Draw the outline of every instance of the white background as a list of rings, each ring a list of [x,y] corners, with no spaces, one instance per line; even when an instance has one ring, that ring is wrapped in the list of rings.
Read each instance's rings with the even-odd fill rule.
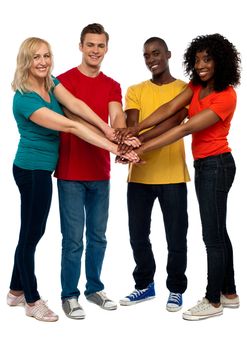
[[[0,64],[1,69],[0,90],[0,157],[1,162],[0,181],[0,200],[1,210],[0,235],[0,348],[39,349],[63,348],[142,349],[156,349],[173,348],[198,349],[219,348],[232,349],[237,341],[244,340],[243,327],[246,305],[246,188],[246,73],[247,44],[243,32],[246,22],[242,1],[194,1],[166,1],[126,0],[121,2],[101,0],[89,1],[54,1],[8,0],[0,10],[1,47]],[[175,77],[186,80],[182,65],[183,54],[190,41],[198,35],[218,32],[234,43],[242,55],[242,85],[237,89],[238,103],[229,139],[237,165],[237,175],[229,197],[228,216],[228,229],[234,248],[236,281],[242,307],[238,310],[225,310],[223,316],[199,322],[182,321],[181,312],[171,314],[164,309],[168,293],[165,285],[166,273],[165,267],[167,255],[164,231],[159,207],[155,205],[152,221],[152,240],[157,266],[155,278],[157,298],[149,302],[129,307],[120,307],[114,312],[105,311],[87,302],[83,295],[85,280],[83,270],[80,285],[82,295],[80,300],[87,314],[86,320],[76,321],[66,318],[62,311],[60,303],[60,263],[61,243],[56,184],[54,179],[54,195],[46,232],[37,249],[36,266],[39,290],[43,298],[48,299],[50,307],[60,315],[59,321],[53,324],[40,322],[25,316],[23,308],[10,308],[5,304],[12,268],[14,252],[18,237],[20,204],[18,191],[12,176],[12,163],[18,141],[18,135],[12,112],[12,93],[10,85],[13,77],[17,52],[22,41],[31,36],[38,36],[50,41],[55,59],[54,76],[80,63],[81,57],[78,46],[81,29],[92,21],[102,23],[110,35],[109,49],[102,66],[103,72],[121,83],[124,96],[127,86],[151,78],[142,58],[142,44],[150,36],[159,36],[165,39],[172,53],[170,64],[171,72]],[[113,299],[117,300],[131,292],[134,286],[132,275],[134,264],[128,238],[126,199],[126,184],[127,166],[115,165],[113,158],[110,215],[107,233],[108,245],[102,275],[106,290]],[[206,258],[201,236],[200,221],[193,183],[193,170],[189,136],[186,140],[187,160],[192,180],[188,187],[189,221],[188,244],[188,288],[184,296],[184,309],[192,306],[205,294],[206,276]]]

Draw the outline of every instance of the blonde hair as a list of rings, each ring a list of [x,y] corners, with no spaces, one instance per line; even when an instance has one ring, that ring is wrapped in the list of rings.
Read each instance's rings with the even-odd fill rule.
[[[32,64],[34,54],[41,44],[47,45],[49,52],[51,56],[52,64],[49,73],[45,79],[45,87],[48,92],[54,85],[51,75],[53,64],[53,57],[50,44],[45,40],[35,37],[30,37],[23,41],[19,49],[17,57],[17,63],[13,81],[11,85],[14,91],[20,91],[21,93],[31,91],[28,82],[29,74],[29,70]]]

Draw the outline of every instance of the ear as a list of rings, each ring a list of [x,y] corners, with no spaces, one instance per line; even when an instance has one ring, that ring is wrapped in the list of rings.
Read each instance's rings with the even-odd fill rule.
[[[79,45],[79,49],[82,53],[82,43],[80,41]]]
[[[171,57],[171,51],[167,51],[167,59],[170,59]]]

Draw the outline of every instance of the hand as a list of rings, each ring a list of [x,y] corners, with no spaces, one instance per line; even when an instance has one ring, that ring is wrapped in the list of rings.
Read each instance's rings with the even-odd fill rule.
[[[141,140],[140,142],[139,138],[135,137],[130,137],[126,138],[123,142],[123,144],[125,144],[129,146],[132,146],[133,148],[137,148],[141,146]]]
[[[134,127],[123,128],[119,128],[115,129],[115,135],[118,143],[123,143],[125,139],[135,136],[137,136],[139,131],[137,126],[132,126]]]
[[[135,152],[135,151],[131,150],[133,151],[129,151],[123,154],[118,154],[116,155],[120,156],[120,160],[123,161],[125,160],[123,159],[125,159],[132,163],[136,163],[140,160],[138,156]]]
[[[115,161],[115,163],[124,164],[129,164],[129,161],[123,157],[121,156],[116,156]]]
[[[107,139],[113,142],[117,142],[117,139],[115,133],[115,129],[114,129],[110,127],[108,127],[105,131],[105,135]]]

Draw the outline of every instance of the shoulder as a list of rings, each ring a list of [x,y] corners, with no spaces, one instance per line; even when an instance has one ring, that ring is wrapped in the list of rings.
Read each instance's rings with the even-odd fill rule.
[[[100,72],[98,76],[98,80],[99,79],[106,83],[110,85],[120,86],[120,82],[119,84],[117,81],[103,73],[104,72]]]
[[[143,81],[139,83],[131,85],[128,87],[127,91],[137,91],[135,92],[139,91],[143,90],[143,89],[151,87],[151,83],[150,80],[145,80],[147,81]]]
[[[77,74],[78,70],[76,67],[74,67],[65,72],[58,75],[57,78],[60,82],[60,79],[67,78],[71,76],[75,76]]]

